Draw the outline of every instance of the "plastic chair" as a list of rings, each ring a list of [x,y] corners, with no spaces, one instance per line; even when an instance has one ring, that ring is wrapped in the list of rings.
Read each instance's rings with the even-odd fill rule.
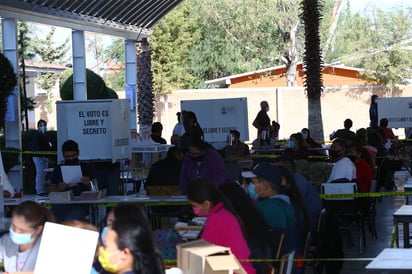
[[[363,223],[364,221],[364,217],[362,211],[359,207],[359,201],[353,196],[347,196],[343,197],[337,197],[327,198],[323,199],[325,208],[328,214],[335,217],[339,222],[339,230],[350,230],[354,219],[355,219],[358,226],[359,240],[359,253],[362,254],[363,252],[362,245],[365,250],[366,248],[366,243],[364,227]],[[357,186],[355,182],[348,182],[346,183],[325,183],[321,185],[321,194],[355,194],[357,191]]]

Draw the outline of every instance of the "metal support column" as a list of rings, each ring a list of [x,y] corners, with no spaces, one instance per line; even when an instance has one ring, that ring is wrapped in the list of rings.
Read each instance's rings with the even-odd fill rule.
[[[19,192],[22,188],[22,157],[21,152],[22,148],[21,133],[20,135],[21,127],[21,122],[20,99],[18,85],[18,83],[8,98],[8,108],[6,116],[5,127],[6,147],[15,148],[20,151],[19,155],[20,165],[13,167],[11,171],[8,174],[9,179],[13,187]],[[16,19],[2,18],[2,47],[4,56],[8,58],[12,65],[17,76],[19,76],[17,37],[17,23]]]
[[[87,100],[87,86],[86,73],[85,50],[85,44],[84,31],[72,30],[72,41],[73,63],[73,100]]]
[[[126,82],[126,98],[130,100],[130,130],[137,130],[137,122],[136,107],[137,103],[136,92],[137,76],[136,53],[136,41],[127,39],[125,42],[125,58],[126,66],[125,70]]]

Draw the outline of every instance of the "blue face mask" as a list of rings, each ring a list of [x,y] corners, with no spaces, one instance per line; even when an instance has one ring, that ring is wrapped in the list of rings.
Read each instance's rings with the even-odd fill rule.
[[[288,148],[294,148],[295,146],[295,144],[293,140],[289,140],[288,143]]]
[[[10,227],[9,230],[9,234],[11,239],[14,243],[18,245],[22,245],[27,244],[32,242],[32,239],[31,234],[23,234],[15,233]]]
[[[251,183],[249,183],[248,187],[248,191],[249,195],[252,200],[257,200],[258,196],[255,192],[254,188],[255,189],[254,183],[253,185],[252,181]]]
[[[47,127],[45,126],[41,126],[40,125],[39,130],[41,133],[45,133],[47,129]]]
[[[104,241],[108,230],[108,228],[106,225],[101,232],[100,236],[101,234],[101,240],[104,245]]]

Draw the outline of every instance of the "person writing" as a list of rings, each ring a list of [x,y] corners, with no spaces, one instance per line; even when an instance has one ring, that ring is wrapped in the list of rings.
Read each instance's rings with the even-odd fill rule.
[[[232,205],[228,202],[225,199],[214,182],[208,179],[197,179],[189,184],[187,190],[187,196],[189,201],[193,208],[194,213],[199,216],[208,217],[201,234],[201,238],[206,241],[213,244],[229,247],[248,274],[252,274],[257,273],[250,261],[243,261],[249,259],[251,254],[244,231],[243,225],[236,212],[232,209]]]
[[[3,261],[5,273],[28,271],[33,271],[34,269],[41,240],[41,238],[45,222],[54,222],[54,216],[44,207],[33,201],[26,201],[19,204],[13,211],[11,225],[9,231],[9,233],[0,238],[0,261]]]
[[[53,171],[50,182],[50,192],[56,192],[73,191],[73,195],[79,196],[82,192],[90,190],[91,181],[95,179],[95,171],[93,167],[87,163],[80,163],[78,158],[80,153],[78,145],[74,140],[65,141],[62,146],[62,151],[64,160],[64,164],[56,167]],[[85,220],[88,213],[88,209],[87,205],[70,204],[53,204],[51,210],[59,223],[64,221],[75,220]],[[68,166],[80,166],[81,172],[81,177],[79,183],[71,183],[65,182],[63,178],[62,167],[67,165]]]

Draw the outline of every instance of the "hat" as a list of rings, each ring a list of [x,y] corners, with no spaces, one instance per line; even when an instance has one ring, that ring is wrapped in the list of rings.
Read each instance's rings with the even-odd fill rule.
[[[282,174],[280,169],[279,168],[268,163],[260,163],[254,167],[252,171],[248,171],[242,172],[242,177],[247,178],[255,178],[255,177],[263,179],[270,182],[270,183],[280,185],[281,183],[281,178]]]

